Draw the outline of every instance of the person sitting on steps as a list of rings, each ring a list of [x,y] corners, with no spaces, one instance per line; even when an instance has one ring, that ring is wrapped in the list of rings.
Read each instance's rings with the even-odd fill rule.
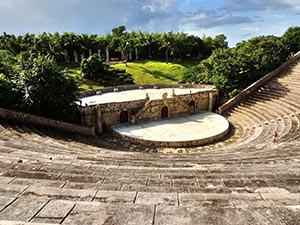
[[[272,142],[273,144],[277,143],[278,133],[275,131],[274,130],[272,138]]]

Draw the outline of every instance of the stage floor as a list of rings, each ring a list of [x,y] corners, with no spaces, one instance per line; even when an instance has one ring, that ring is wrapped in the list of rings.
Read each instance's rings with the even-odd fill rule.
[[[185,147],[201,145],[210,143],[225,136],[229,128],[229,122],[221,115],[206,111],[202,111],[197,113],[189,115],[173,118],[164,119],[155,121],[144,122],[136,124],[120,124],[111,127],[115,133],[119,135],[123,138],[137,143],[146,144],[153,144],[157,146],[174,147]]]

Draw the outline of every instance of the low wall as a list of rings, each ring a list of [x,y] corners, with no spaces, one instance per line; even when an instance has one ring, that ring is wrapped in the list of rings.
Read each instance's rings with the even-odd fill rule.
[[[17,121],[23,122],[29,124],[33,124],[42,125],[42,126],[55,128],[63,130],[70,132],[73,132],[85,135],[93,136],[95,135],[95,131],[94,127],[86,127],[79,125],[60,121],[34,115],[27,113],[19,112],[11,110],[0,108],[0,117]]]
[[[114,92],[114,89],[118,89],[118,91],[122,91],[138,89],[141,88],[145,89],[149,89],[158,88],[156,89],[165,88],[182,88],[180,87],[187,88],[208,88],[213,89],[213,86],[211,85],[195,84],[145,84],[143,85],[126,85],[114,86],[106,87],[94,90],[92,90],[81,92],[79,98],[81,98],[89,96],[97,95],[97,92],[105,93]]]
[[[260,79],[245,89],[237,95],[225,103],[221,106],[220,106],[218,110],[219,114],[223,114],[227,111],[232,108],[239,103],[246,97],[251,94],[268,81],[286,68],[297,60],[299,59],[300,53],[299,51],[297,54],[296,54],[290,59],[277,68]]]

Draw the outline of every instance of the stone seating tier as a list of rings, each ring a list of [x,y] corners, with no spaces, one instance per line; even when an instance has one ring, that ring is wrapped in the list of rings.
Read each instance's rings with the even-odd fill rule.
[[[300,108],[298,83],[300,64],[297,62],[266,84],[226,114],[232,129],[221,142],[190,148],[153,148],[124,142],[108,134],[101,135],[98,139],[60,132],[4,119],[0,119],[0,224],[44,225],[51,224],[142,224],[156,225],[169,224],[299,224],[300,186]],[[274,129],[279,131],[279,143],[271,144],[271,136]],[[165,154],[161,152],[172,152],[177,154]]]

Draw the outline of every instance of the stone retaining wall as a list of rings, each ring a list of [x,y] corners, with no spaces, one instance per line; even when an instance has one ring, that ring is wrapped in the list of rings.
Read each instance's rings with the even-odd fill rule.
[[[289,66],[297,60],[299,59],[300,53],[299,51],[298,53],[294,55],[291,59],[287,61],[280,66],[263,77],[245,89],[237,95],[225,103],[221,106],[220,106],[218,110],[219,114],[223,114],[227,111],[232,108],[239,103],[244,99],[255,91],[263,85],[268,81],[274,77],[279,73]]]
[[[0,117],[7,119],[18,121],[30,124],[34,124],[41,125],[47,127],[55,128],[71,132],[79,133],[80,134],[93,136],[95,135],[95,131],[94,127],[86,127],[79,125],[65,122],[51,119],[34,115],[27,113],[19,112],[17,111],[0,108]]]
[[[143,85],[126,85],[114,86],[106,87],[98,89],[81,92],[79,98],[96,95],[101,93],[105,93],[114,92],[114,90],[122,91],[138,89],[142,88],[143,89],[151,89],[170,88],[206,88],[213,89],[213,86],[211,85],[195,84],[145,84]]]

